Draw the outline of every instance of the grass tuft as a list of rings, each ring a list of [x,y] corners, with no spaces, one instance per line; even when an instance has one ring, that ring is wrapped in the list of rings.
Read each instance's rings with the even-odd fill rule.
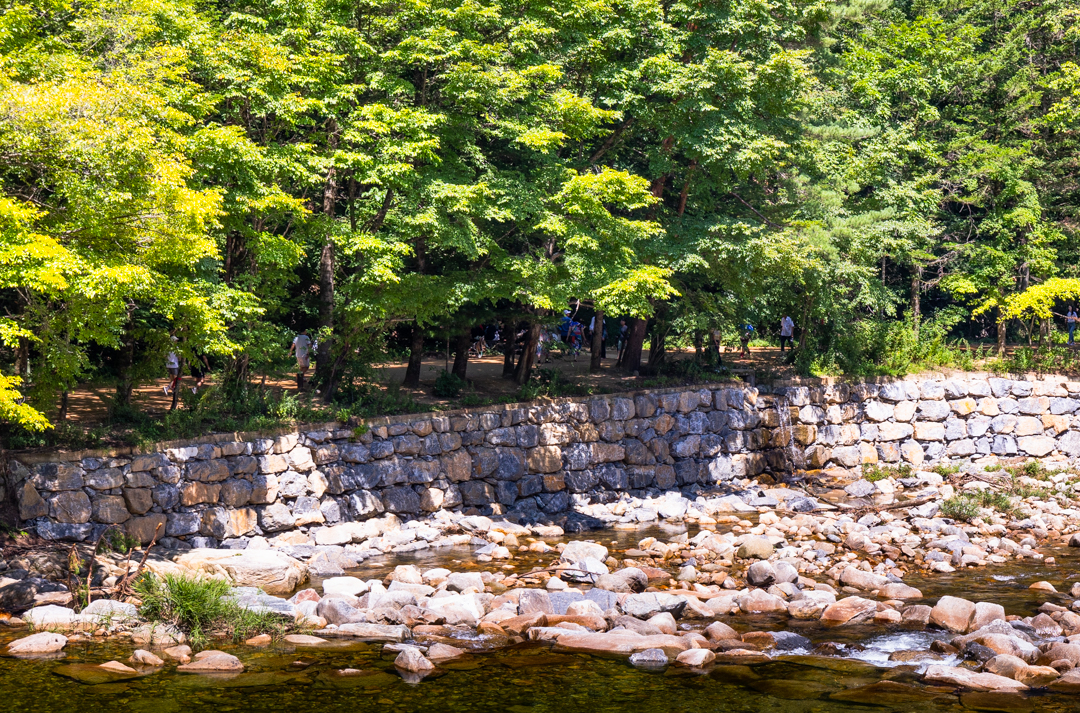
[[[264,633],[280,638],[289,627],[278,615],[267,612],[253,612],[242,607],[230,596],[232,587],[225,581],[205,578],[199,579],[168,573],[163,579],[151,573],[145,573],[135,583],[135,593],[141,601],[139,613],[150,622],[170,624],[186,634],[194,648],[203,648],[211,634],[220,634],[236,642]]]

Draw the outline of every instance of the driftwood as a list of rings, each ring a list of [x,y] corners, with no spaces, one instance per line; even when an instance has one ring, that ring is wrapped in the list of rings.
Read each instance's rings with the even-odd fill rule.
[[[911,500],[895,502],[887,505],[874,505],[855,507],[847,507],[841,506],[845,513],[861,513],[887,511],[909,508],[914,507],[930,502],[939,498],[937,494]]]
[[[150,542],[147,546],[139,563],[134,573],[131,572],[129,565],[124,576],[118,583],[116,588],[121,594],[130,595],[134,593],[130,586],[141,573],[151,550],[156,543],[158,537],[159,531],[162,527],[162,523],[157,523],[154,533]],[[128,564],[130,564],[130,549],[128,555]]]

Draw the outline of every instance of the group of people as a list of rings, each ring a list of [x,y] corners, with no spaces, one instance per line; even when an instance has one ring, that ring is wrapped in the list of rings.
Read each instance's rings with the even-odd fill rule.
[[[601,330],[601,358],[607,359],[608,330],[605,320],[598,326],[594,315],[587,326],[574,319],[575,314],[568,309],[563,311],[563,318],[555,329],[542,329],[536,348],[537,361],[541,363],[550,358],[550,346],[560,340],[568,345],[571,357],[575,360],[584,347],[586,337],[591,338],[597,328]],[[297,367],[297,388],[303,389],[310,365],[313,342],[306,329],[301,329],[294,337],[288,351],[289,356],[295,355]],[[473,330],[473,352],[479,357],[500,341],[502,326],[496,321]],[[166,355],[166,367],[171,381],[161,389],[169,396],[181,386],[183,361],[175,348],[178,338],[174,334],[170,338],[174,346]],[[210,366],[206,354],[198,354],[187,364],[195,384],[189,388],[194,395],[202,388]],[[782,354],[787,346],[793,347],[794,321],[786,315],[780,322],[780,346]],[[621,361],[629,336],[629,327],[625,318],[620,318],[617,339],[618,359]],[[741,355],[745,357],[750,355],[749,344],[756,332],[752,324],[746,323],[740,333]],[[710,334],[721,365],[723,352],[722,335],[720,329],[712,329]],[[1073,344],[1073,334],[1076,324],[1080,319],[1070,305],[1068,317],[1069,343]]]
[[[790,316],[785,315],[780,322],[780,350],[782,355],[785,351],[785,346],[794,350],[794,340],[793,340],[795,324]],[[755,327],[751,323],[747,323],[742,326],[739,334],[740,346],[740,356],[744,358],[750,356],[750,343],[756,335]],[[722,330],[715,328],[709,332],[713,348],[717,351],[718,364],[723,365],[722,355],[724,350]]]
[[[288,351],[289,356],[295,355],[297,366],[297,388],[303,390],[310,363],[311,353],[313,349],[313,342],[306,329],[301,329],[294,337]],[[173,394],[180,386],[183,377],[182,366],[185,362],[175,348],[178,338],[174,334],[170,338],[174,347],[167,353],[165,365],[169,376],[169,383],[161,388],[167,397]],[[190,388],[191,394],[197,394],[199,389],[203,387],[207,375],[210,370],[209,360],[205,354],[197,353],[195,359],[186,362],[194,383]]]
[[[181,359],[178,353],[173,349],[168,352],[166,359],[166,368],[170,378],[169,383],[161,388],[167,396],[171,395],[179,388],[182,377],[181,368]],[[205,354],[196,354],[195,358],[188,363],[191,376],[194,381],[194,385],[190,387],[192,394],[197,394],[198,390],[203,387],[206,376],[210,369],[209,361]],[[179,341],[175,335],[171,335],[170,340],[174,345]]]

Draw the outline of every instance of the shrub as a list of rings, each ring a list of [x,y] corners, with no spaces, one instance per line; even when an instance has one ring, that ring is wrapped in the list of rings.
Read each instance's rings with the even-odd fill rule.
[[[149,572],[139,577],[134,586],[136,594],[141,601],[139,613],[149,621],[170,624],[185,632],[194,647],[200,648],[205,645],[208,633],[219,632],[238,642],[263,632],[280,637],[287,625],[271,612],[253,612],[240,606],[231,595],[232,590],[229,584],[222,580],[168,574],[162,579]]]
[[[527,384],[523,385],[516,396],[523,401],[530,401],[543,396],[551,398],[565,396],[580,396],[592,393],[591,388],[565,376],[561,371],[551,368],[540,368],[535,371]]]
[[[466,381],[455,374],[448,372],[444,369],[440,373],[435,382],[434,389],[434,394],[439,397],[446,398],[456,398],[467,385]]]
[[[956,520],[969,521],[977,516],[979,507],[977,502],[965,495],[958,495],[944,501],[941,506],[941,512],[945,517]]]
[[[126,554],[130,551],[139,547],[141,543],[138,538],[131,537],[119,529],[111,528],[106,532],[99,545],[99,551],[104,552],[115,552],[121,554]]]
[[[959,465],[950,465],[938,464],[931,470],[943,477],[947,477],[954,474],[959,473],[960,469]]]
[[[1010,513],[1013,509],[1013,505],[1011,500],[1007,494],[984,489],[976,492],[970,497],[982,507],[987,507],[996,509],[1004,513]]]

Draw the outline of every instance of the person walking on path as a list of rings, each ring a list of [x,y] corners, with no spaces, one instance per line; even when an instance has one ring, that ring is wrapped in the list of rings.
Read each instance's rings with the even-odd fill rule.
[[[723,345],[723,334],[719,326],[710,330],[710,336],[712,341],[712,345],[715,351],[717,358],[717,366],[722,368],[723,364],[722,356],[724,348]]]
[[[191,375],[195,381],[195,385],[191,389],[192,394],[197,394],[199,389],[203,386],[207,372],[210,372],[210,366],[207,358],[205,354],[196,354],[189,365]]]
[[[1074,345],[1074,333],[1078,320],[1078,316],[1073,305],[1070,304],[1066,317],[1068,332],[1068,345]]]
[[[784,354],[785,342],[793,349],[794,348],[793,339],[794,321],[788,316],[784,316],[781,321],[780,344],[781,353]]]
[[[180,357],[176,350],[176,343],[178,339],[174,334],[169,338],[173,344],[166,357],[166,367],[171,380],[168,385],[162,387],[165,395],[170,395],[178,386],[181,379]]]
[[[750,355],[749,343],[753,337],[754,333],[754,328],[750,323],[744,325],[744,329],[740,337],[741,349],[741,357],[749,357]]]
[[[298,390],[303,390],[306,372],[310,366],[310,360],[311,340],[307,333],[307,329],[302,329],[295,337],[289,349],[290,356],[295,352],[298,370],[297,377],[297,384]]]
[[[616,366],[621,366],[623,361],[624,352],[627,345],[629,328],[625,318],[620,318],[619,323],[619,333],[617,339],[617,361]]]

